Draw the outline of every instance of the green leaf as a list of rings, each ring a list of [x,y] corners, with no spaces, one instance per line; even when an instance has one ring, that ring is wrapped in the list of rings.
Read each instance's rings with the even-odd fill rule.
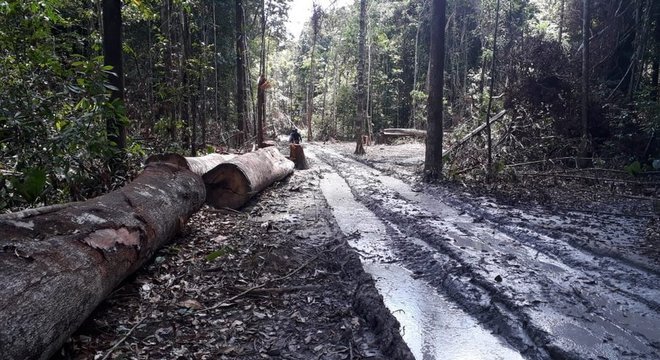
[[[639,175],[642,171],[642,169],[641,165],[639,161],[636,161],[624,167],[624,170],[630,174],[630,175],[635,176]]]
[[[43,192],[46,184],[46,173],[43,169],[37,168],[31,168],[24,172],[24,176],[23,179],[15,179],[13,182],[13,186],[23,199],[30,203],[34,202],[39,195]]]
[[[232,248],[228,246],[224,246],[224,247],[212,252],[204,258],[208,261],[212,261],[218,258],[226,255],[231,249]]]

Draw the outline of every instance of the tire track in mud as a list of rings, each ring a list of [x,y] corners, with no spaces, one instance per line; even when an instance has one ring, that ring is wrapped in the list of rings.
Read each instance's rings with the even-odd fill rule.
[[[394,247],[405,265],[441,292],[446,294],[492,330],[505,338],[528,358],[658,358],[660,345],[658,331],[660,323],[656,300],[659,293],[657,276],[610,257],[603,257],[574,247],[564,239],[507,224],[503,225],[493,222],[492,216],[483,212],[471,211],[460,205],[449,206],[436,198],[422,194],[416,195],[404,184],[385,176],[381,176],[381,172],[327,149],[311,147],[319,158],[329,164],[347,181],[355,198],[388,223],[388,233],[394,240]]]

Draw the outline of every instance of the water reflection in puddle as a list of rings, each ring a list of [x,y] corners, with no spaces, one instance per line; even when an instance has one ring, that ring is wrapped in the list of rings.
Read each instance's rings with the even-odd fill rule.
[[[434,360],[438,359],[455,360],[478,359],[523,359],[518,353],[479,325],[474,319],[424,282],[413,278],[408,270],[398,265],[382,263],[372,259],[387,259],[394,256],[392,250],[387,246],[389,241],[384,223],[364,206],[355,200],[346,182],[338,174],[332,173],[326,175],[321,182],[322,191],[332,209],[335,218],[342,231],[348,235],[358,232],[360,236],[350,242],[362,254],[364,269],[374,277],[379,292],[383,295],[385,304],[402,325],[402,336],[418,360]]]
[[[438,294],[422,281],[414,279],[406,269],[394,264],[372,263],[364,263],[365,270],[375,277],[378,290],[383,295],[386,306],[390,309],[401,325],[404,339],[417,359],[423,360],[440,359],[456,360],[491,359],[523,359],[520,355],[484,329],[471,317],[444,297]]]

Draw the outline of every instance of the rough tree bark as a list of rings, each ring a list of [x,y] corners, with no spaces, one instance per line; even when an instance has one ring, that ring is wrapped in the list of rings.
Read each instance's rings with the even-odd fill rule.
[[[217,208],[228,208],[237,209],[244,205],[250,198],[274,182],[283,179],[294,171],[294,163],[285,157],[274,147],[266,147],[253,152],[247,153],[220,164],[205,174],[203,178],[207,192],[207,203]]]
[[[157,164],[146,168],[136,180],[119,190],[88,201],[29,213],[18,217],[0,217],[0,228],[3,235],[0,246],[0,309],[0,359],[47,359],[60,348],[65,341],[117,285],[146,262],[156,251],[174,237],[192,213],[198,210],[204,202],[205,190],[201,178],[187,170],[167,164]]]

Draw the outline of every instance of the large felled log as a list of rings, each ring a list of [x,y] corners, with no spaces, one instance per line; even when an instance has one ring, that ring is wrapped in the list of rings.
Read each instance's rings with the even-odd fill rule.
[[[299,170],[303,170],[308,169],[308,165],[306,159],[302,145],[298,144],[290,144],[289,148],[290,152],[289,159],[294,162],[295,169]]]
[[[228,208],[237,209],[244,205],[251,197],[271,184],[284,178],[293,172],[294,163],[285,157],[274,147],[269,147],[241,155],[219,165],[205,174],[203,178],[207,192],[207,203],[217,208]]]
[[[149,166],[131,183],[119,190],[84,202],[46,208],[42,211],[23,212],[15,216],[0,216],[0,326],[0,359],[48,359],[120,282],[146,262],[156,251],[174,237],[192,213],[200,208],[205,198],[205,187],[200,177],[185,169],[167,164]]]
[[[235,157],[237,155],[229,154],[221,154],[213,153],[198,157],[184,157],[178,154],[170,153],[162,154],[153,155],[146,159],[145,164],[151,164],[161,162],[169,163],[186,168],[192,171],[192,172],[201,176],[221,163],[229,160]]]

